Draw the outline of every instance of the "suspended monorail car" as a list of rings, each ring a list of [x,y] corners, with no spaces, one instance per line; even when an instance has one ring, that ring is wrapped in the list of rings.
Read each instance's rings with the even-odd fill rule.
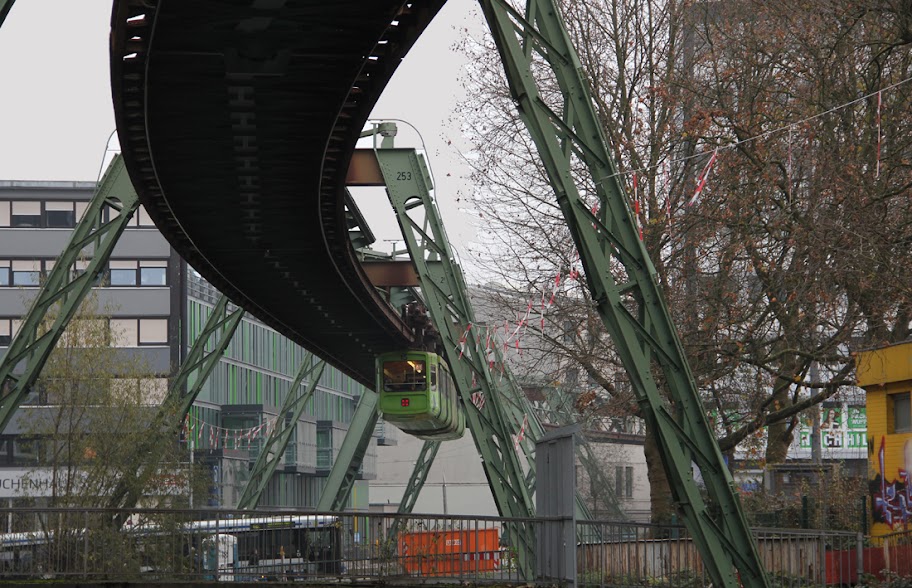
[[[377,358],[377,389],[380,396],[380,410],[385,420],[407,433],[426,440],[448,440],[460,438],[465,431],[465,417],[456,386],[446,362],[438,355],[430,352],[409,350],[402,352],[394,352],[381,355]]]

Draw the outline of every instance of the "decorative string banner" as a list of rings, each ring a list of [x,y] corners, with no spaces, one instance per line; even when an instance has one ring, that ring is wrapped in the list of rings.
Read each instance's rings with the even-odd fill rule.
[[[242,429],[230,429],[210,424],[189,414],[185,419],[184,426],[184,438],[194,447],[198,447],[203,438],[204,433],[208,428],[209,440],[209,448],[216,449],[220,446],[227,449],[231,445],[233,449],[249,448],[253,440],[268,437],[278,424],[277,416],[269,419],[256,426]]]
[[[701,172],[697,179],[697,186],[692,198],[688,201],[688,206],[692,206],[698,202],[701,194],[706,185],[708,179],[714,165],[718,157],[718,147],[713,152],[711,157],[706,165]]]
[[[477,357],[486,363],[490,372],[499,371],[501,380],[505,372],[504,363],[511,352],[522,358],[524,346],[520,343],[530,326],[534,330],[537,326],[539,335],[543,340],[546,335],[546,321],[548,309],[554,306],[559,294],[570,280],[580,281],[580,272],[575,267],[565,272],[558,272],[540,292],[533,294],[522,313],[518,315],[515,323],[508,320],[489,324],[473,323],[467,325],[460,336],[455,348],[461,361],[469,351],[469,357]],[[467,349],[469,341],[474,341],[476,347],[472,350]],[[472,388],[476,387],[476,377],[473,370],[472,381]]]

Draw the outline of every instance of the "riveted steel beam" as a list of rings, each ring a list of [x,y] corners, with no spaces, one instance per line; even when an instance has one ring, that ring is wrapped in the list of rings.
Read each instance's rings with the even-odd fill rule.
[[[554,0],[528,0],[523,13],[504,0],[479,0],[500,54],[511,92],[522,119],[534,141],[581,258],[592,298],[625,366],[651,434],[657,437],[673,495],[715,586],[768,587],[768,581],[728,471],[710,427],[680,341],[658,285],[654,269],[638,233],[613,160],[605,144],[604,134],[590,97],[583,70]],[[587,202],[572,175],[574,160],[586,165],[597,193],[597,202]],[[698,464],[714,507],[704,499],[693,478],[692,461]],[[558,83],[559,92],[541,92],[535,72]],[[652,369],[660,370],[674,410],[660,391]],[[611,269],[623,267],[626,277],[624,285],[617,283]]]
[[[261,496],[282,458],[300,417],[313,394],[325,367],[325,362],[321,360],[314,361],[314,355],[307,353],[279,412],[278,423],[262,446],[247,483],[238,502],[237,509],[255,509]],[[309,383],[302,390],[301,385],[306,379]]]
[[[223,294],[213,308],[175,377],[173,378],[166,397],[155,417],[149,435],[177,435],[189,411],[205,383],[222,357],[245,313],[242,308],[229,308],[229,299]],[[148,443],[136,449],[137,461],[125,470],[122,478],[111,494],[108,503],[109,508],[125,509],[134,507],[141,497],[141,493],[148,479],[157,472],[161,461],[151,448],[155,441],[150,439]],[[117,524],[122,524],[126,518],[119,514],[116,518]]]
[[[86,296],[98,282],[104,272],[113,249],[140,203],[123,164],[121,157],[117,155],[109,166],[85,212],[72,233],[69,240],[37,294],[7,350],[0,361],[0,431],[5,429],[49,358],[55,346]],[[85,269],[77,270],[77,262],[88,260]],[[51,325],[42,325],[49,316],[54,317]]]
[[[525,471],[520,461],[514,437],[518,432],[516,414],[521,411],[508,408],[506,398],[521,407],[520,393],[498,389],[497,375],[490,367],[489,350],[473,336],[465,336],[475,319],[463,274],[450,248],[443,224],[431,196],[431,179],[422,156],[413,149],[382,148],[374,151],[394,210],[421,283],[421,294],[433,322],[441,334],[444,355],[448,363],[465,409],[468,426],[472,434],[499,512],[503,516],[522,519],[534,516],[534,506]],[[517,522],[507,526],[507,538],[517,551],[518,567],[525,577],[532,578],[534,538],[527,522]],[[474,404],[472,394],[478,394]]]
[[[317,512],[336,512],[344,509],[359,471],[379,417],[377,406],[379,398],[377,394],[371,391],[365,390],[358,403],[339,453],[336,457],[317,505]]]

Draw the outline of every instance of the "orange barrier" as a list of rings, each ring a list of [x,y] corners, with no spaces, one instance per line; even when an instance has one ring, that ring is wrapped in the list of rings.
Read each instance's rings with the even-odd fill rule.
[[[495,528],[488,529],[449,531],[427,531],[406,533],[399,536],[399,554],[407,573],[430,576],[470,574],[499,570],[500,564],[499,531]]]

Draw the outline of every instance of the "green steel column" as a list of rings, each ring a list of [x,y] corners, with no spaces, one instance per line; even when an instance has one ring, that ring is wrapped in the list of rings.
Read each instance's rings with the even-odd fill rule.
[[[438,452],[441,442],[428,440],[424,442],[418,456],[398,507],[397,514],[411,514]],[[386,535],[390,541],[395,541],[401,526],[407,520],[404,518],[394,518]]]
[[[442,223],[430,195],[431,180],[418,153],[412,149],[378,149],[375,153],[393,207],[422,287],[421,292],[434,324],[441,333],[445,357],[451,369],[465,409],[468,426],[471,431],[499,512],[504,517],[525,518],[534,516],[534,505],[514,439],[517,432],[516,417],[521,410],[512,411],[506,404],[510,401],[521,407],[521,402],[514,392],[498,387],[496,374],[490,369],[488,352],[469,327],[475,320],[474,311],[468,298],[465,280],[452,252]],[[532,578],[534,543],[532,529],[524,522],[507,526],[507,539],[516,548],[519,570],[528,579]],[[479,410],[472,401],[472,393],[480,392],[486,401]]]
[[[405,489],[397,511],[400,514],[410,514],[413,510],[421,489],[425,482],[441,444],[439,441],[425,441],[417,459]]]
[[[104,272],[113,249],[138,206],[139,202],[121,158],[118,154],[109,166],[85,212],[71,235],[67,245],[39,290],[10,345],[0,362],[0,432],[6,428],[21,403],[36,380],[59,339],[82,302]],[[74,271],[75,263],[92,255],[84,272]],[[48,329],[42,332],[42,323],[47,316],[55,317]],[[109,220],[103,221],[106,209]]]
[[[359,401],[341,448],[335,459],[331,471],[317,505],[317,512],[336,512],[344,509],[379,417],[377,406],[379,398],[377,394],[371,391],[365,390]]]
[[[150,435],[176,435],[182,426],[185,418],[208,378],[223,355],[244,315],[244,309],[228,309],[229,301],[223,294],[214,307],[203,328],[193,344],[178,372],[172,381],[167,395],[150,428]],[[131,476],[127,473],[112,493],[108,504],[109,508],[124,509],[134,507],[141,497],[140,493],[149,477],[155,474],[160,464],[158,459],[147,446],[141,446],[136,450],[137,462],[124,472],[136,472]],[[123,515],[118,515],[117,522],[122,524],[125,519]]]
[[[425,230],[405,243],[412,259],[427,259],[417,266],[423,298],[444,296],[447,300],[456,300],[459,304],[450,306],[451,320],[463,326],[474,323],[474,314],[461,271],[451,256],[440,216],[429,192],[432,188],[430,174],[422,156],[415,154],[402,163],[410,168],[396,168],[391,172],[387,169],[385,177],[376,178],[366,174],[357,178],[358,185],[385,185],[390,190],[390,181],[399,182],[398,190],[415,196],[403,205],[400,200],[397,211],[401,227],[410,226],[409,211],[415,209],[427,216],[422,220]],[[500,348],[496,347],[476,353],[482,359],[475,363],[475,368],[488,374],[477,387],[468,391],[468,395],[480,391],[500,404],[508,427],[512,435],[524,427],[525,433],[522,439],[515,442],[517,449],[521,450],[525,458],[524,478],[527,492],[530,496],[534,493],[535,479],[534,443],[543,433],[542,424],[509,369],[499,369],[504,363]],[[391,152],[390,137],[386,137],[386,147],[373,150],[362,150],[359,155],[363,161],[371,152],[375,159],[385,157],[382,153]],[[582,519],[592,518],[584,501],[577,495],[577,516]],[[373,131],[395,135],[395,123],[380,123]],[[407,505],[412,493],[420,492],[423,478],[417,478],[418,484],[409,486],[403,498]],[[436,322],[444,313],[432,318]],[[431,270],[428,266],[440,266]],[[395,210],[398,203],[392,202]],[[491,370],[492,359],[495,367]]]
[[[728,471],[706,417],[700,397],[655,276],[655,270],[639,237],[614,163],[606,147],[602,128],[593,106],[579,60],[553,0],[529,0],[524,15],[502,0],[479,0],[502,58],[513,99],[536,145],[580,255],[594,302],[625,366],[651,434],[657,437],[673,494],[715,586],[739,587],[736,566],[740,573],[740,583],[751,588],[769,585]],[[571,175],[574,160],[585,164],[594,183],[600,208],[595,214]],[[533,70],[558,83],[560,94],[548,91],[550,103],[542,97]],[[693,479],[691,461],[698,465],[715,508],[710,509]],[[660,369],[675,410],[666,402],[652,373],[653,367]],[[611,270],[623,268],[625,276],[619,284]]]
[[[164,407],[169,407],[168,417],[171,421],[164,424],[178,430],[206,381],[222,357],[245,313],[240,307],[229,311],[227,297],[222,295],[214,307],[198,337],[193,344],[178,372],[172,381]]]
[[[307,353],[279,412],[278,424],[264,443],[251,472],[250,478],[244,489],[237,505],[237,509],[254,509],[273,474],[283,455],[296,425],[315,389],[326,364],[323,360],[314,361],[314,355]],[[308,378],[308,384],[301,394],[301,385]],[[290,412],[290,418],[285,420]]]

